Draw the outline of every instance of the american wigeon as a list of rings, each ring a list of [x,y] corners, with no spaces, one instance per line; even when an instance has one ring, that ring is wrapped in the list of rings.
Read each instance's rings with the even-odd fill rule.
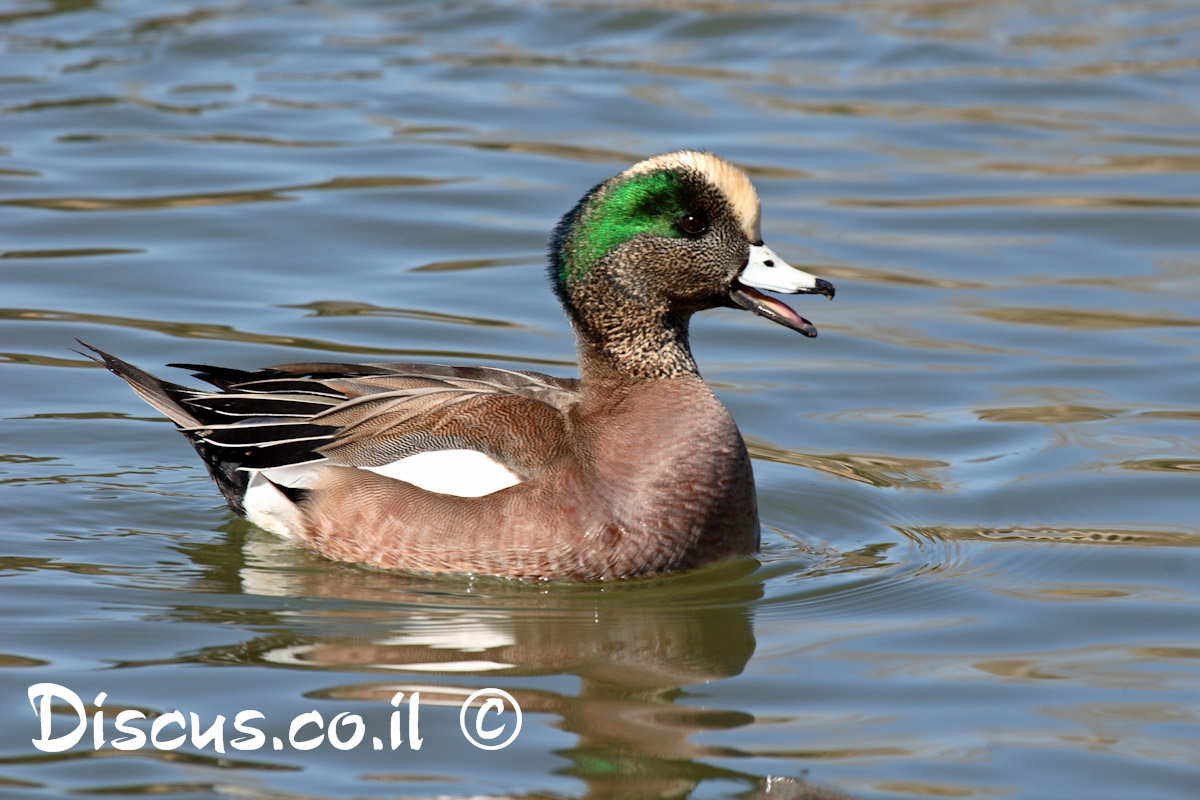
[[[181,364],[218,390],[197,390],[169,383],[101,351],[98,359],[177,426],[201,455],[230,508],[266,530],[295,540],[328,558],[392,569],[540,578],[605,579],[679,570],[757,550],[760,534],[751,461],[735,422],[699,376],[687,339],[692,313],[714,307],[742,307],[808,336],[817,335],[811,323],[761,291],[834,295],[832,284],[789,266],[761,242],[759,198],[746,175],[708,152],[681,151],[651,158],[592,188],[558,224],[550,241],[549,278],[576,332],[580,373],[578,380],[498,368],[392,363],[379,364],[297,363],[251,371]]]

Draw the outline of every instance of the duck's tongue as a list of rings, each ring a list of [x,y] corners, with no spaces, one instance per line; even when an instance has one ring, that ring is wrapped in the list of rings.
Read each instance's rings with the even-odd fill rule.
[[[784,303],[740,282],[736,282],[729,297],[740,306],[757,314],[798,332],[808,337],[817,337],[816,327]]]

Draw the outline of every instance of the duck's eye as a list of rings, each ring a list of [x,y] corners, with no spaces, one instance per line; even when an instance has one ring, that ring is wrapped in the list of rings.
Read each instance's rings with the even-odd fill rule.
[[[689,236],[697,236],[704,233],[708,227],[707,219],[703,216],[699,214],[685,214],[678,219],[676,224],[682,232]]]

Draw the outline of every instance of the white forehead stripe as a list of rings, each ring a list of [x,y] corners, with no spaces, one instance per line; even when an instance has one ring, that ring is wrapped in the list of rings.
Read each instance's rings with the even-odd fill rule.
[[[684,168],[699,173],[710,183],[720,189],[727,199],[741,224],[743,231],[752,243],[761,241],[760,206],[756,191],[747,176],[740,170],[728,162],[710,153],[684,150],[657,156],[636,164],[624,171],[619,178],[648,173],[664,169]]]

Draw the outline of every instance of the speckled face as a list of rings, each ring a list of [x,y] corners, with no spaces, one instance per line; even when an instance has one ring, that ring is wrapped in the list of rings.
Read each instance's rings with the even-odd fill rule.
[[[561,222],[553,243],[557,289],[567,294],[603,263],[604,269],[622,271],[638,268],[644,278],[672,294],[671,284],[684,294],[696,294],[704,287],[717,292],[746,263],[749,245],[757,240],[758,202],[751,185],[739,171],[711,155],[683,151],[642,162],[592,190]],[[738,199],[731,203],[730,193]]]
[[[585,201],[564,244],[560,278],[568,283],[586,274],[605,256],[627,242],[641,235],[668,238],[680,238],[698,233],[705,224],[691,208],[696,205],[695,190],[683,172],[677,169],[664,169],[656,171],[621,177],[605,185]]]
[[[747,177],[734,166],[708,153],[682,151],[658,156],[639,163],[592,189],[561,221],[551,241],[551,273],[557,294],[575,317],[585,303],[598,307],[599,284],[606,284],[606,313],[618,301],[631,312],[637,309],[686,314],[715,306],[741,306],[812,336],[816,330],[782,303],[766,297],[751,287],[787,292],[819,292],[832,295],[831,285],[789,266],[761,243],[758,196]]]

